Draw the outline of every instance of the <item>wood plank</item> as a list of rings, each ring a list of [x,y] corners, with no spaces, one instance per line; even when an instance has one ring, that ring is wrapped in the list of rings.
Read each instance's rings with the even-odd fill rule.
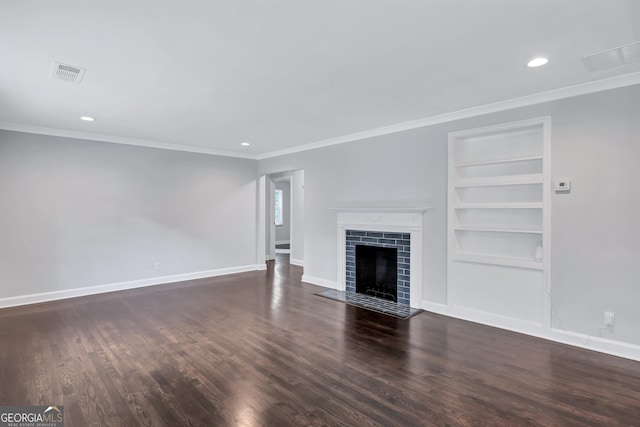
[[[64,404],[68,426],[106,425],[141,426],[177,425],[370,426],[405,425],[635,425],[640,419],[640,363],[425,312],[404,321],[312,295],[323,288],[301,283],[302,268],[287,264],[288,255],[278,255],[278,261],[266,270],[0,310],[0,405],[37,404]]]

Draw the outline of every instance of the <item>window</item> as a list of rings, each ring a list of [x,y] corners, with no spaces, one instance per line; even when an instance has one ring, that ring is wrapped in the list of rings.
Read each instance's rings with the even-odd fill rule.
[[[280,226],[283,225],[283,191],[276,188],[274,198],[274,221],[276,226]]]

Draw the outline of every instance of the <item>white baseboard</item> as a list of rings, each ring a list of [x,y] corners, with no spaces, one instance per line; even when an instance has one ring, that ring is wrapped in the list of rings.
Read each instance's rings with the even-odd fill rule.
[[[307,275],[303,274],[301,279],[303,283],[304,282],[316,285],[333,289],[338,289],[338,284],[337,282],[325,279],[314,277]]]
[[[422,308],[429,311],[469,321],[521,333],[538,336],[543,333],[543,328],[542,324],[505,316],[495,314],[487,312],[459,306],[450,307],[446,305],[427,301],[422,301]]]
[[[304,262],[305,261],[301,260],[290,258],[289,262],[293,265],[304,267]]]
[[[55,291],[4,298],[0,298],[0,308],[5,308],[38,303],[85,296],[117,291],[172,283],[190,280],[205,278],[251,271],[262,270],[266,270],[266,265],[257,264],[204,271],[158,277],[108,284]]]
[[[548,339],[561,343],[579,347],[637,361],[640,361],[640,345],[633,344],[579,333],[552,328]]]
[[[429,301],[423,300],[420,307],[421,308],[427,311],[432,312],[437,314],[441,314],[446,316],[450,316],[448,307],[446,304],[437,303]]]
[[[277,245],[282,244],[290,244],[290,240],[283,240],[281,241],[275,241],[276,246]]]
[[[557,329],[546,332],[541,324],[526,321],[462,307],[450,307],[445,304],[423,301],[420,307],[427,311],[494,327],[528,335],[552,341],[612,355],[633,360],[640,361],[640,345],[633,344]]]

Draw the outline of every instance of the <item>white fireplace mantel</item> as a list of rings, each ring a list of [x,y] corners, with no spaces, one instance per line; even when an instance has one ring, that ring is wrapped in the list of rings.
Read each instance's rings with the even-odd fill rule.
[[[339,208],[331,209],[337,211],[337,249],[338,281],[339,289],[344,291],[346,287],[345,273],[346,269],[346,230],[378,231],[387,232],[410,233],[410,303],[411,307],[420,308],[422,297],[422,280],[423,246],[422,242],[423,232],[423,218],[429,207],[405,208]]]

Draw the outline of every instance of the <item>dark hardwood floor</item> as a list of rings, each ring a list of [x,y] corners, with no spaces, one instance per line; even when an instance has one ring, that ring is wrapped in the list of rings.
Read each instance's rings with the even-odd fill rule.
[[[640,363],[428,313],[401,320],[370,312],[312,294],[323,288],[300,283],[301,268],[288,265],[286,254],[266,272],[254,272],[15,308],[0,310],[0,405],[64,404],[67,426],[164,426],[301,426],[314,425],[448,426],[484,425],[491,426],[640,425]]]

